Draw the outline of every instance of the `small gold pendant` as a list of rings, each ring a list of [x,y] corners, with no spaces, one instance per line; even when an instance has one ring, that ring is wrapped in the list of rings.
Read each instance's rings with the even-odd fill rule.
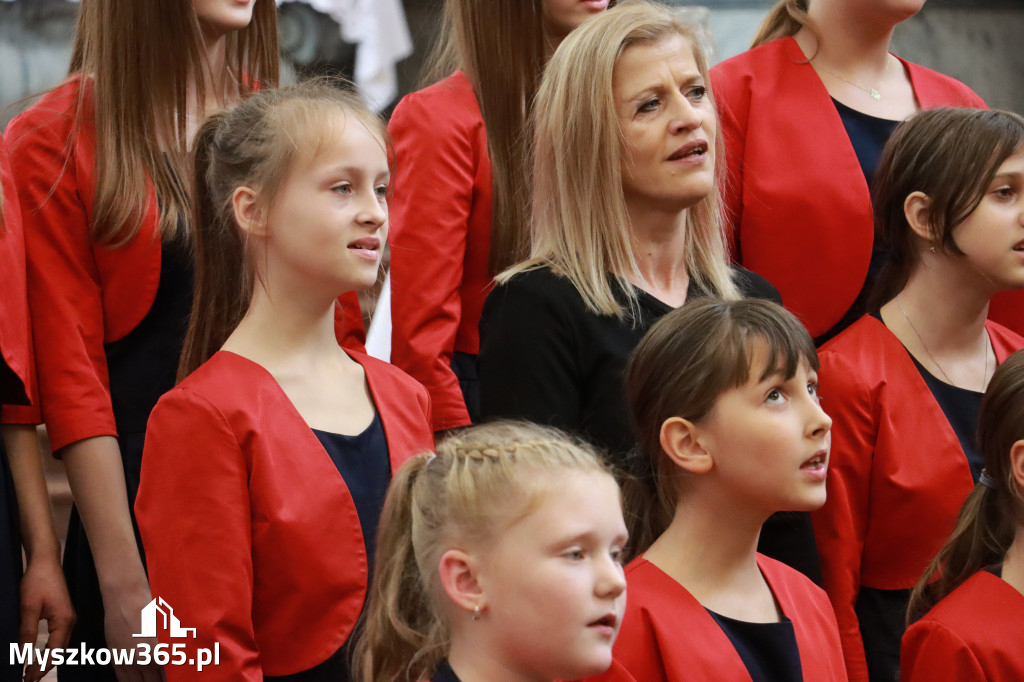
[[[879,91],[876,89],[871,89],[870,88],[869,93],[872,98],[877,101],[880,101],[881,97]]]

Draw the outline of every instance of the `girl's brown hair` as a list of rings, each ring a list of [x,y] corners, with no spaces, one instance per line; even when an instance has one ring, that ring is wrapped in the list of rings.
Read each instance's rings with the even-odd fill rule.
[[[1017,351],[998,367],[982,400],[978,421],[978,447],[984,461],[983,478],[966,499],[960,511],[953,533],[926,571],[912,592],[908,609],[908,624],[914,621],[975,573],[1002,561],[1024,521],[1024,493],[1014,477],[1010,455],[1013,444],[1024,438],[1024,351]]]
[[[216,353],[241,320],[251,304],[256,275],[244,235],[236,223],[231,198],[237,187],[249,187],[257,192],[264,216],[298,156],[315,155],[323,141],[339,133],[333,113],[344,113],[345,123],[362,125],[379,137],[392,165],[393,159],[384,122],[351,90],[338,87],[339,81],[319,79],[284,88],[263,91],[253,96],[234,109],[210,116],[199,130],[194,151],[195,236],[196,264],[193,306],[178,372],[179,381]]]
[[[385,501],[378,530],[377,559],[365,627],[356,649],[356,677],[367,682],[419,682],[429,677],[448,651],[448,632],[443,616],[443,596],[438,570],[442,554],[459,543],[475,548],[486,548],[504,529],[530,513],[554,484],[551,476],[561,470],[608,473],[591,447],[554,429],[521,422],[494,422],[465,429],[441,442],[435,455],[424,454],[404,464],[394,478]]]
[[[906,197],[915,192],[923,192],[928,198],[928,222],[931,246],[948,253],[964,255],[955,242],[955,229],[977,208],[999,168],[1008,157],[1024,150],[1024,119],[1013,113],[995,110],[940,108],[920,112],[898,126],[885,146],[873,181],[871,195],[877,239],[888,249],[888,259],[874,284],[870,308],[876,308],[892,299],[903,289],[917,265],[919,238],[908,222],[905,211]]]
[[[806,26],[817,37],[818,35],[808,14],[810,0],[780,0],[772,9],[759,26],[751,45],[754,48],[779,38],[793,36]]]
[[[726,390],[743,385],[756,370],[761,372],[760,381],[778,372],[787,380],[794,376],[802,361],[816,371],[819,365],[813,341],[804,327],[792,314],[772,302],[756,299],[726,301],[710,298],[689,303],[667,314],[649,330],[630,356],[625,372],[626,396],[639,444],[626,490],[631,557],[642,552],[668,527],[677,507],[680,469],[663,453],[660,438],[662,424],[669,418],[678,417],[697,423],[708,415],[720,395]],[[754,344],[763,344],[769,352],[764,368],[750,366]]]
[[[210,73],[205,61],[202,31],[191,0],[81,0],[69,73],[82,79],[75,129],[87,122],[96,126],[96,184],[92,236],[97,243],[116,245],[127,243],[139,230],[151,200],[150,189],[159,197],[159,233],[171,237],[191,216],[187,178],[189,174],[186,133],[189,104],[202,115],[205,87],[221,75]],[[232,92],[222,94],[228,99],[247,96],[255,87],[273,88],[278,82],[278,58],[276,9],[275,0],[255,0],[251,24],[227,37],[226,62]]]
[[[511,268],[497,277],[500,283],[525,270],[547,265],[571,281],[590,310],[597,314],[625,316],[628,309],[616,295],[616,291],[626,292],[630,304],[635,304],[635,291],[628,281],[639,278],[622,183],[622,136],[613,98],[613,74],[622,52],[636,45],[649,45],[672,36],[681,36],[690,44],[701,76],[708,84],[708,63],[697,30],[670,8],[648,2],[628,2],[586,21],[562,42],[545,71],[534,109],[535,127],[530,259]],[[726,259],[726,248],[719,207],[719,190],[725,165],[721,133],[716,136],[716,185],[709,195],[687,210],[685,255],[692,284],[725,298],[738,297]],[[714,112],[711,90],[707,92]]]

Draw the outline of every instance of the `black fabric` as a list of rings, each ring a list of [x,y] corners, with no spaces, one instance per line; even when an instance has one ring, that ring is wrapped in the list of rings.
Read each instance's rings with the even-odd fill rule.
[[[833,99],[834,104],[841,118],[868,185],[870,189],[885,144],[900,121],[874,117],[846,106]],[[888,257],[888,253],[880,242],[876,232],[866,279],[852,306],[833,327],[814,340],[819,347],[848,327],[866,312],[872,287]]]
[[[0,404],[15,405],[30,405],[24,384],[14,371],[10,368],[5,360],[0,355]]]
[[[637,309],[625,319],[591,313],[572,284],[545,267],[520,274],[491,291],[485,303],[480,324],[480,380],[482,419],[517,418],[554,426],[582,435],[607,453],[609,463],[625,476],[651,476],[642,459],[633,454],[635,439],[624,396],[623,373],[628,355],[652,325],[674,308],[637,288]],[[758,551],[793,567],[821,586],[822,575],[809,513],[786,512],[773,515],[762,528]],[[782,303],[776,288],[761,276],[736,266],[733,275],[743,295]],[[687,301],[708,295],[691,283]],[[629,300],[621,290],[618,297],[624,304]]]
[[[436,670],[430,679],[430,682],[461,682],[461,681],[451,668],[447,660],[443,660],[438,666]]]
[[[384,500],[391,477],[389,452],[379,413],[374,415],[370,425],[361,434],[350,436],[313,429],[313,433],[317,436],[344,481],[355,504],[365,545],[369,568],[371,572],[375,555],[377,529]]]
[[[139,483],[146,422],[158,399],[173,386],[192,302],[193,272],[191,253],[182,239],[162,243],[159,285],[153,304],[143,320],[126,336],[105,346],[112,402],[133,527],[141,555],[142,547],[133,509]],[[77,618],[68,647],[76,648],[82,642],[88,647],[105,648],[103,604],[93,559],[79,514],[73,506],[69,522],[64,558],[64,570]],[[58,666],[59,680],[115,682],[113,666]]]
[[[728,637],[742,660],[753,682],[803,682],[803,678],[799,652],[792,622],[787,617],[777,623],[756,623],[736,620],[707,610]]]
[[[351,648],[350,643],[355,637],[351,637],[344,645],[324,662],[310,669],[289,675],[279,676],[264,676],[265,682],[351,682],[352,678],[351,671]]]
[[[866,587],[862,586],[855,603],[855,613],[857,614],[870,682],[897,682],[899,678],[900,643],[905,629],[905,622],[911,590],[885,590]]]
[[[454,350],[451,362],[451,367],[457,378],[461,389],[468,414],[472,423],[477,423],[481,418],[480,401],[480,389],[478,359],[477,355]]]
[[[0,643],[5,647],[3,656],[0,660],[0,682],[11,682],[21,679],[21,666],[12,663],[8,644],[19,642],[19,585],[22,572],[22,558],[18,511],[13,483],[3,439],[0,437]]]
[[[983,393],[961,388],[944,382],[927,371],[912,355],[911,358],[952,428],[963,450],[969,464],[973,480],[976,484],[984,465],[983,457],[975,446],[978,418]]]

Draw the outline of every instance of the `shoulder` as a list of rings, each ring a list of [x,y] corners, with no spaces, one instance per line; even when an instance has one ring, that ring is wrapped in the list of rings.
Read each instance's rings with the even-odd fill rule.
[[[482,126],[482,118],[477,100],[470,82],[463,73],[459,71],[443,80],[405,96],[395,107],[389,126],[393,133],[400,132],[408,127],[424,126],[428,124],[435,134],[441,130],[437,125],[456,126],[463,128]]]
[[[573,310],[586,310],[582,296],[569,279],[556,273],[549,266],[540,266],[521,271],[513,275],[507,280],[495,286],[486,299],[491,306],[501,304],[539,304]]]
[[[734,282],[744,297],[762,299],[782,305],[783,301],[780,294],[775,286],[765,278],[758,274],[737,265],[731,265],[731,269]]]
[[[885,357],[889,357],[903,348],[898,340],[880,320],[867,313],[845,330],[822,346],[819,350],[819,357],[822,363],[847,361],[854,364],[871,363]]]
[[[426,389],[419,382],[397,366],[373,357],[366,353],[350,349],[345,349],[349,356],[363,367],[366,374],[373,380],[384,382],[397,389],[417,393],[426,393]]]
[[[80,102],[82,95],[89,99],[92,88],[88,88],[83,92],[83,80],[79,77],[72,77],[46,93],[34,104],[11,121],[5,133],[8,146],[13,150],[23,143],[40,135],[45,136],[63,135],[66,139],[72,129],[79,111]]]
[[[989,334],[992,344],[998,355],[1003,356],[1008,355],[1020,349],[1024,348],[1024,337],[995,321],[989,320],[986,323],[986,328]]]
[[[932,108],[942,106],[956,106],[982,108],[987,108],[984,100],[968,86],[956,79],[914,63],[901,60],[910,74],[913,86],[923,108]]]
[[[790,38],[781,38],[748,50],[723,61],[716,65],[711,69],[712,80],[716,89],[721,85],[726,86],[738,79],[750,78],[767,68],[772,68],[787,61],[792,61],[792,53],[796,43]]]

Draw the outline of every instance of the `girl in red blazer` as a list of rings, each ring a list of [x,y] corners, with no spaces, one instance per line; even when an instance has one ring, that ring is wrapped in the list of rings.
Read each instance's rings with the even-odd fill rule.
[[[213,115],[200,129],[196,145],[197,246],[196,296],[182,360],[183,381],[159,401],[150,418],[136,509],[154,596],[170,606],[183,626],[195,628],[195,637],[176,641],[172,632],[161,635],[166,644],[184,644],[188,658],[198,660],[198,649],[219,647],[219,664],[203,670],[203,678],[238,681],[263,679],[350,680],[347,643],[363,609],[374,551],[377,521],[391,475],[407,458],[433,449],[427,392],[398,369],[338,345],[334,329],[334,302],[342,292],[366,289],[375,282],[386,237],[391,163],[383,123],[352,94],[319,82],[257,94],[229,113]],[[167,679],[194,679],[196,670],[187,666],[167,666]]]
[[[626,567],[628,597],[626,613],[613,653],[617,668],[597,680],[630,679],[640,682],[676,682],[689,679],[729,682],[846,681],[836,622],[825,593],[799,572],[755,552],[762,523],[777,510],[816,510],[824,501],[831,421],[818,404],[815,351],[812,340],[796,318],[774,303],[756,299],[729,301],[705,298],[670,312],[650,329],[633,353],[626,370],[626,390],[646,471],[634,484],[626,506],[635,517],[630,540],[644,553]]]
[[[532,682],[573,679],[605,670],[611,662],[611,650],[626,602],[621,553],[627,538],[617,483],[590,447],[554,429],[521,422],[498,421],[461,431],[439,443],[437,454],[420,456],[404,465],[389,491],[381,520],[379,558],[365,631],[358,647],[359,680],[369,682],[485,682]]]
[[[926,0],[902,0],[898,2],[849,2],[845,0],[780,0],[761,28],[751,50],[719,64],[711,72],[725,143],[728,172],[725,199],[735,260],[768,279],[778,288],[786,307],[799,316],[820,345],[864,314],[871,284],[885,259],[874,235],[869,189],[884,143],[900,120],[919,110],[942,106],[986,108],[982,99],[962,83],[889,53],[894,27],[917,13]],[[992,317],[1024,333],[1024,296]]]
[[[276,7],[273,0],[179,0],[160,2],[81,1],[68,81],[52,90],[10,124],[6,135],[23,211],[29,294],[42,414],[54,452],[63,459],[75,501],[65,553],[65,572],[78,617],[71,646],[133,648],[138,642],[140,611],[151,599],[131,508],[138,482],[146,419],[159,396],[173,385],[191,300],[190,212],[187,148],[204,112],[236,104],[258,84],[273,86],[277,78]],[[59,671],[63,679],[114,679],[112,666],[68,665]],[[131,674],[156,680],[156,666],[138,667]]]
[[[435,431],[464,426],[480,418],[476,360],[479,349],[478,326],[482,307],[494,275],[526,255],[527,168],[525,162],[528,115],[522,104],[532,102],[545,62],[567,33],[590,16],[606,9],[609,0],[446,0],[446,29],[428,78],[437,82],[404,98],[395,109],[389,125],[398,160],[390,242],[391,360],[425,385],[431,394]]]
[[[900,681],[917,682],[952,678],[960,682],[1014,682],[1024,679],[1024,547],[1024,352],[1015,352],[996,371],[984,396],[979,415],[978,443],[985,465],[979,481],[962,506],[954,533],[926,571],[911,597],[910,615],[928,614],[909,627],[902,640]],[[1016,184],[1019,197],[1023,189],[1019,177]]]
[[[1024,170],[1024,119],[1010,113],[969,109],[937,109],[919,113],[899,127],[887,145],[878,168],[872,199],[879,238],[892,255],[877,281],[875,312],[864,316],[820,350],[823,405],[833,419],[833,463],[826,506],[812,515],[827,589],[836,611],[851,679],[895,680],[899,670],[899,649],[910,591],[953,528],[957,512],[978,479],[983,463],[973,444],[978,407],[993,370],[1012,352],[1024,346],[1024,339],[987,318],[990,299],[997,291],[1024,288],[1024,203],[1020,185]]]

